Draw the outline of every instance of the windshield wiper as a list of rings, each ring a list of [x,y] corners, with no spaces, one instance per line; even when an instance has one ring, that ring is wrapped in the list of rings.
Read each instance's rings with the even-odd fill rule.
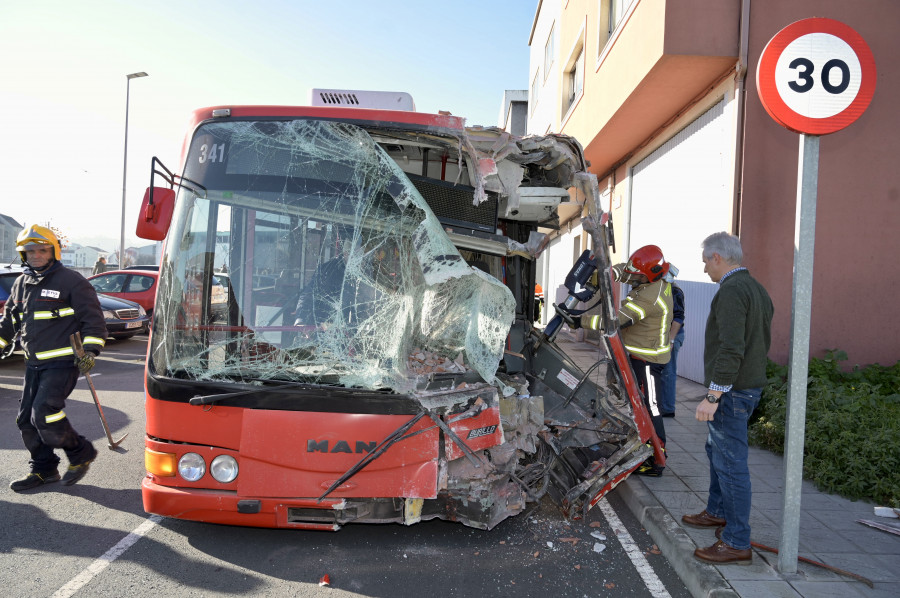
[[[322,501],[325,498],[333,491],[387,451],[395,443],[405,438],[406,432],[421,419],[425,416],[427,412],[423,410],[402,425],[389,435],[371,452],[367,453],[364,457],[337,480],[317,499],[317,503]]]
[[[270,392],[280,392],[295,389],[299,387],[311,388],[325,386],[334,386],[327,384],[316,384],[308,382],[292,381],[283,381],[263,379],[249,379],[253,381],[273,383],[277,383],[277,386],[256,387],[249,389],[233,392],[208,395],[196,395],[189,400],[190,405],[206,405],[215,403],[223,399],[246,395],[263,391]]]

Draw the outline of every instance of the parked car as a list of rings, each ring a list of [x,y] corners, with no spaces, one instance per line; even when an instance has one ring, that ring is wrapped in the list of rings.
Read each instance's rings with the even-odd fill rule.
[[[21,266],[11,266],[7,267],[0,267],[0,315],[10,295],[12,284],[22,272]],[[5,350],[21,354],[21,349],[17,337],[12,348],[8,347]],[[0,351],[0,355],[2,355],[3,351]]]
[[[117,339],[126,339],[141,333],[148,333],[150,324],[150,316],[140,304],[129,300],[98,293],[98,296],[105,320],[108,336]]]
[[[22,266],[5,266],[0,268],[0,310],[2,310],[10,294],[11,288],[13,283],[23,271]]]
[[[126,270],[109,271],[86,278],[97,292],[111,296],[133,301],[141,305],[148,314],[152,314],[155,304],[158,279],[159,275],[158,271],[146,270]]]

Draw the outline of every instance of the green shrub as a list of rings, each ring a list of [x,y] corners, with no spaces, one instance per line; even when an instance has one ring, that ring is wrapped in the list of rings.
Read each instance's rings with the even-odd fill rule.
[[[876,364],[863,368],[855,367],[850,371],[843,371],[839,363],[847,359],[846,352],[832,350],[822,359],[810,360],[807,394],[806,430],[804,445],[804,477],[814,482],[820,489],[854,499],[863,499],[882,505],[900,507],[900,362],[888,367]],[[780,454],[784,452],[788,368],[770,361],[767,370],[768,382],[750,425],[750,443]]]

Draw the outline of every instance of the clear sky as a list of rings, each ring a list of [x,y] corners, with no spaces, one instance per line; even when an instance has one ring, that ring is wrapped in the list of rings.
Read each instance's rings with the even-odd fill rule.
[[[150,157],[157,156],[172,169],[177,167],[187,119],[195,108],[214,105],[243,104],[308,105],[312,87],[410,92],[420,112],[447,110],[473,124],[497,126],[504,89],[528,89],[529,35],[537,0],[463,0],[435,3],[418,0],[222,0],[200,2],[192,0],[0,0],[0,211],[23,224],[48,222],[72,241],[112,251],[118,247],[121,226],[125,130],[126,74],[143,71],[150,75],[130,82],[125,230],[127,246],[148,244],[134,235],[138,207],[149,180]]]

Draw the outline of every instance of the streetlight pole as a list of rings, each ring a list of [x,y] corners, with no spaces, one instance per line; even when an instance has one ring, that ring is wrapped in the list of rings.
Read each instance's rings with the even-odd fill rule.
[[[126,198],[127,151],[128,143],[128,117],[130,86],[130,81],[135,78],[146,77],[149,75],[145,72],[132,73],[127,75],[126,95],[125,130],[124,153],[123,182],[121,224],[120,237],[119,262],[118,267],[121,269],[125,267],[124,261],[125,251],[125,220]]]

